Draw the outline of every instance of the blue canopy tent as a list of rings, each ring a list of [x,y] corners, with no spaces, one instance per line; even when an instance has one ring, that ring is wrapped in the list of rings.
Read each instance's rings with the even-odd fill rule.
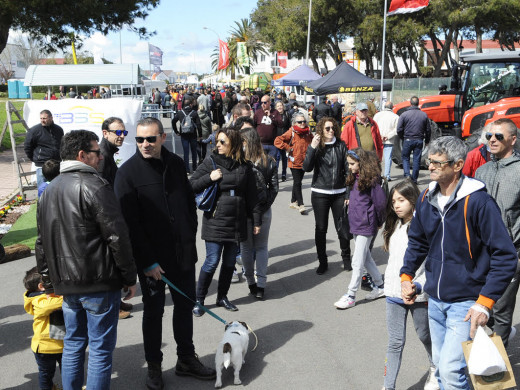
[[[270,81],[272,86],[303,86],[304,82],[312,81],[321,78],[321,76],[306,65],[304,64],[299,66],[295,69],[279,79]]]

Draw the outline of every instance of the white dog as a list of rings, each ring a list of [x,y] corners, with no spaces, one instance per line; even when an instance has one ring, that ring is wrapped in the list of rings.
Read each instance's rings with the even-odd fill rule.
[[[245,355],[246,355],[249,343],[249,334],[250,332],[246,323],[235,321],[226,325],[224,337],[218,345],[215,358],[216,372],[216,377],[215,388],[220,388],[222,385],[221,375],[222,376],[222,367],[228,368],[231,364],[234,368],[234,385],[240,385],[241,381],[239,377],[240,370],[245,361]]]

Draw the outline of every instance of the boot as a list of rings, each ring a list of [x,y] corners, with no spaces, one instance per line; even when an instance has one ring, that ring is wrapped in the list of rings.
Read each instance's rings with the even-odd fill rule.
[[[209,367],[204,366],[199,360],[196,354],[192,356],[179,357],[176,365],[175,370],[176,375],[183,376],[192,376],[199,379],[206,380],[212,380],[216,378],[216,371]]]
[[[205,314],[205,312],[199,305],[195,305],[192,311],[192,312],[194,316],[199,317],[200,317]],[[198,299],[196,300],[197,304],[204,305],[204,299],[200,300]]]
[[[350,250],[346,250],[342,249],[341,252],[341,254],[343,262],[344,270],[347,271],[352,271],[352,267],[351,260]]]
[[[264,298],[264,288],[258,287],[257,289],[256,298],[260,300],[263,300]]]
[[[196,302],[204,305],[204,301],[206,296],[213,277],[213,273],[209,273],[201,270],[199,276],[196,293]],[[195,316],[198,317],[204,315],[205,311],[201,308],[199,306],[195,306],[192,311]]]
[[[255,296],[256,296],[257,292],[257,284],[256,283],[248,285],[250,291],[250,295]]]
[[[230,267],[226,267],[222,264],[220,271],[218,282],[217,295],[217,302],[226,297],[229,290],[231,284],[231,280],[233,276],[234,266]]]
[[[153,362],[148,362],[148,374],[147,378],[146,383],[147,388],[151,390],[160,390],[164,388],[164,384],[162,378],[162,374],[161,363]]]
[[[319,275],[321,275],[325,273],[328,269],[328,260],[321,261],[323,260],[318,259],[319,261],[319,265],[317,269],[316,268],[316,273]]]

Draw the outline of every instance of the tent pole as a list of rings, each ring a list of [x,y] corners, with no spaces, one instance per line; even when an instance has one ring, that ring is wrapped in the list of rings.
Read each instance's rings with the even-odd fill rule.
[[[312,4],[312,0],[309,0],[309,12],[308,23],[307,42],[306,52],[305,65],[309,66],[308,65],[310,47],[310,34],[311,24]],[[308,91],[304,90],[304,105],[306,105],[306,102],[307,92]]]
[[[383,106],[383,85],[385,66],[385,58],[386,36],[386,30],[387,8],[387,0],[385,0],[384,5],[384,22],[383,27],[382,58],[382,64],[380,88],[380,101],[379,110],[382,111],[384,107]]]

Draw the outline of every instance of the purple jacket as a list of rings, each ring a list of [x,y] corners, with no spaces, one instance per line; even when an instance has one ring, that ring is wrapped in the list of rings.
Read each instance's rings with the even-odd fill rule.
[[[372,236],[376,234],[379,227],[383,225],[386,217],[386,195],[380,184],[379,178],[369,191],[360,192],[358,189],[358,182],[357,177],[350,191],[349,202],[349,208],[348,215],[350,227],[350,232],[355,235]]]

